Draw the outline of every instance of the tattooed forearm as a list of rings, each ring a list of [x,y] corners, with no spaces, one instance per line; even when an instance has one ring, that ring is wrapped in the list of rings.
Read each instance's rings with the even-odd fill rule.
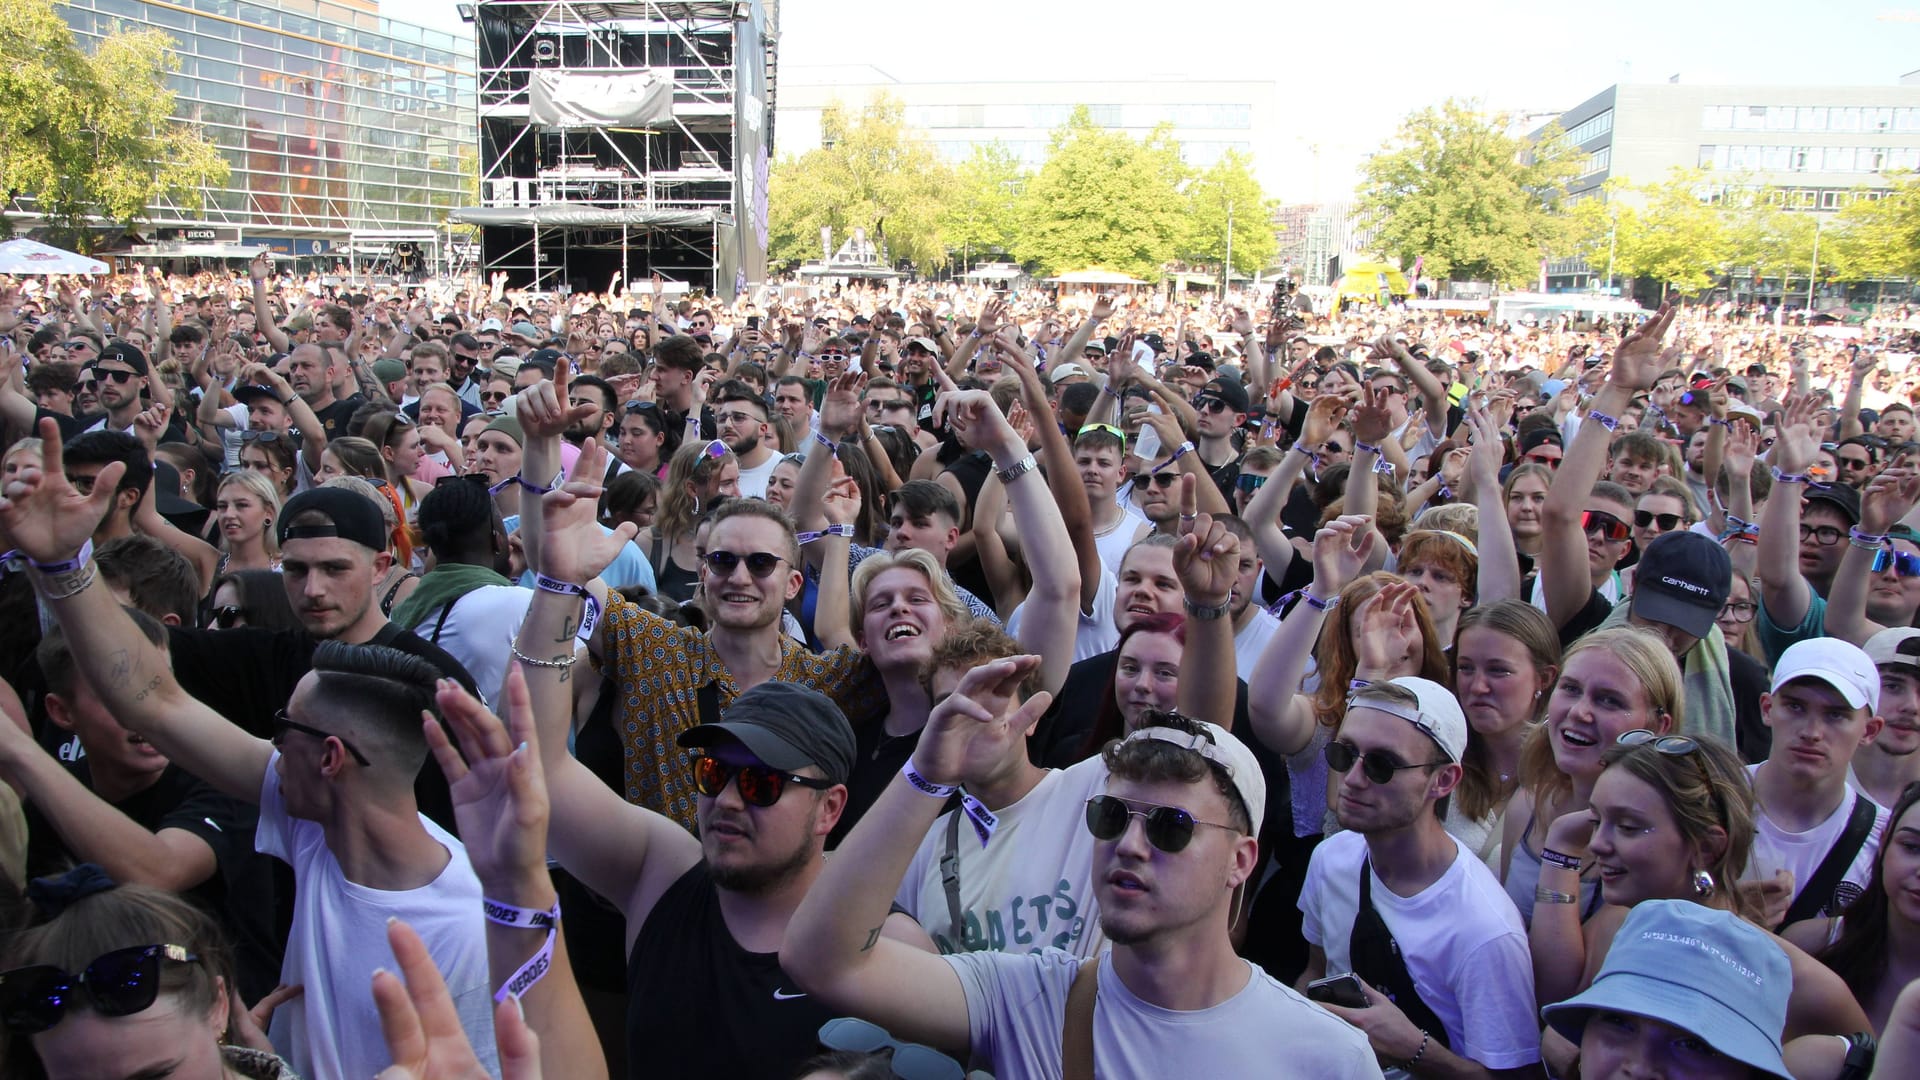
[[[110,653],[106,681],[110,687],[117,689],[127,687],[135,666],[132,655],[127,649],[120,649]]]
[[[861,948],[862,952],[870,951],[874,948],[881,936],[882,931],[882,927],[876,926],[870,932],[866,941]]]

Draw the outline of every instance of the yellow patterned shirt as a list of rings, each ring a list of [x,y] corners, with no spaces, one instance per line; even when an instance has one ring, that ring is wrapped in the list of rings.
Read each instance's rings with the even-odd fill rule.
[[[695,824],[695,797],[687,751],[676,744],[677,735],[699,724],[698,690],[709,682],[715,683],[719,707],[724,710],[741,691],[704,632],[675,624],[613,594],[605,619],[605,655],[596,666],[611,684],[604,692],[617,694],[613,723],[624,748],[625,797],[632,803],[663,814],[693,831]],[[797,683],[822,692],[835,701],[856,726],[880,715],[886,702],[883,684],[867,655],[849,646],[818,654],[782,634],[780,664],[774,680]]]

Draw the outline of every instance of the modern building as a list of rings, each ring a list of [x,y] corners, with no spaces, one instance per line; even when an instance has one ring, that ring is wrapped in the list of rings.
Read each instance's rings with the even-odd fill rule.
[[[146,219],[156,242],[144,254],[212,258],[254,245],[288,254],[347,261],[356,245],[370,258],[390,257],[397,242],[416,243],[424,254],[444,228],[449,209],[470,200],[476,141],[474,42],[466,37],[386,18],[373,0],[66,0],[60,10],[84,48],[115,28],[159,30],[172,38],[180,69],[171,77],[178,121],[200,129],[232,168],[226,182],[152,207]]]
[[[1030,169],[1044,162],[1053,131],[1067,122],[1076,106],[1087,105],[1094,124],[1143,138],[1159,124],[1168,123],[1188,165],[1204,169],[1231,149],[1254,156],[1256,171],[1279,161],[1282,122],[1277,82],[1225,81],[1148,80],[1121,82],[1068,81],[920,83],[899,80],[872,66],[786,67],[777,116],[782,154],[802,154],[821,145],[821,115],[830,104],[856,110],[883,93],[903,103],[905,124],[925,131],[942,157],[955,162],[968,157],[975,146],[998,141]]]
[[[1571,198],[1593,197],[1611,177],[1638,184],[1662,181],[1675,167],[1707,170],[1710,179],[1701,197],[1715,200],[1731,188],[1773,188],[1789,208],[1820,214],[1833,212],[1859,197],[1876,197],[1891,187],[1886,174],[1895,170],[1920,170],[1920,85],[1850,86],[1713,86],[1664,83],[1612,86],[1559,116],[1560,138],[1577,149],[1583,163],[1581,174],[1568,188]],[[1585,288],[1594,283],[1595,273],[1579,259],[1550,262],[1547,281],[1551,289]],[[1536,140],[1545,136],[1544,124],[1532,133]]]
[[[1310,286],[1331,286],[1338,276],[1336,259],[1351,254],[1362,241],[1356,232],[1356,212],[1353,203],[1340,202],[1327,204],[1296,204],[1282,206],[1278,215],[1279,245],[1274,262],[1292,272],[1301,283]]]

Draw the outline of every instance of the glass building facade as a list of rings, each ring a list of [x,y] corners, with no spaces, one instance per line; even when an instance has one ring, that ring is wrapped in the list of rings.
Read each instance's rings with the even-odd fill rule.
[[[471,204],[477,133],[474,42],[468,38],[381,17],[373,0],[67,0],[61,10],[83,48],[116,28],[161,30],[173,39],[180,69],[171,77],[177,121],[198,128],[232,167],[226,182],[152,208],[146,222],[161,233],[212,227],[228,239],[263,242],[304,255],[341,249],[352,232],[440,227],[450,207]]]

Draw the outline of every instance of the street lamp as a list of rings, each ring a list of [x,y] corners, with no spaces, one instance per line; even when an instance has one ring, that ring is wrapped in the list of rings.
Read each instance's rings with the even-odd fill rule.
[[[1225,264],[1223,268],[1221,299],[1225,301],[1230,282],[1233,230],[1234,202],[1230,197],[1227,201],[1227,218],[1225,252]]]

